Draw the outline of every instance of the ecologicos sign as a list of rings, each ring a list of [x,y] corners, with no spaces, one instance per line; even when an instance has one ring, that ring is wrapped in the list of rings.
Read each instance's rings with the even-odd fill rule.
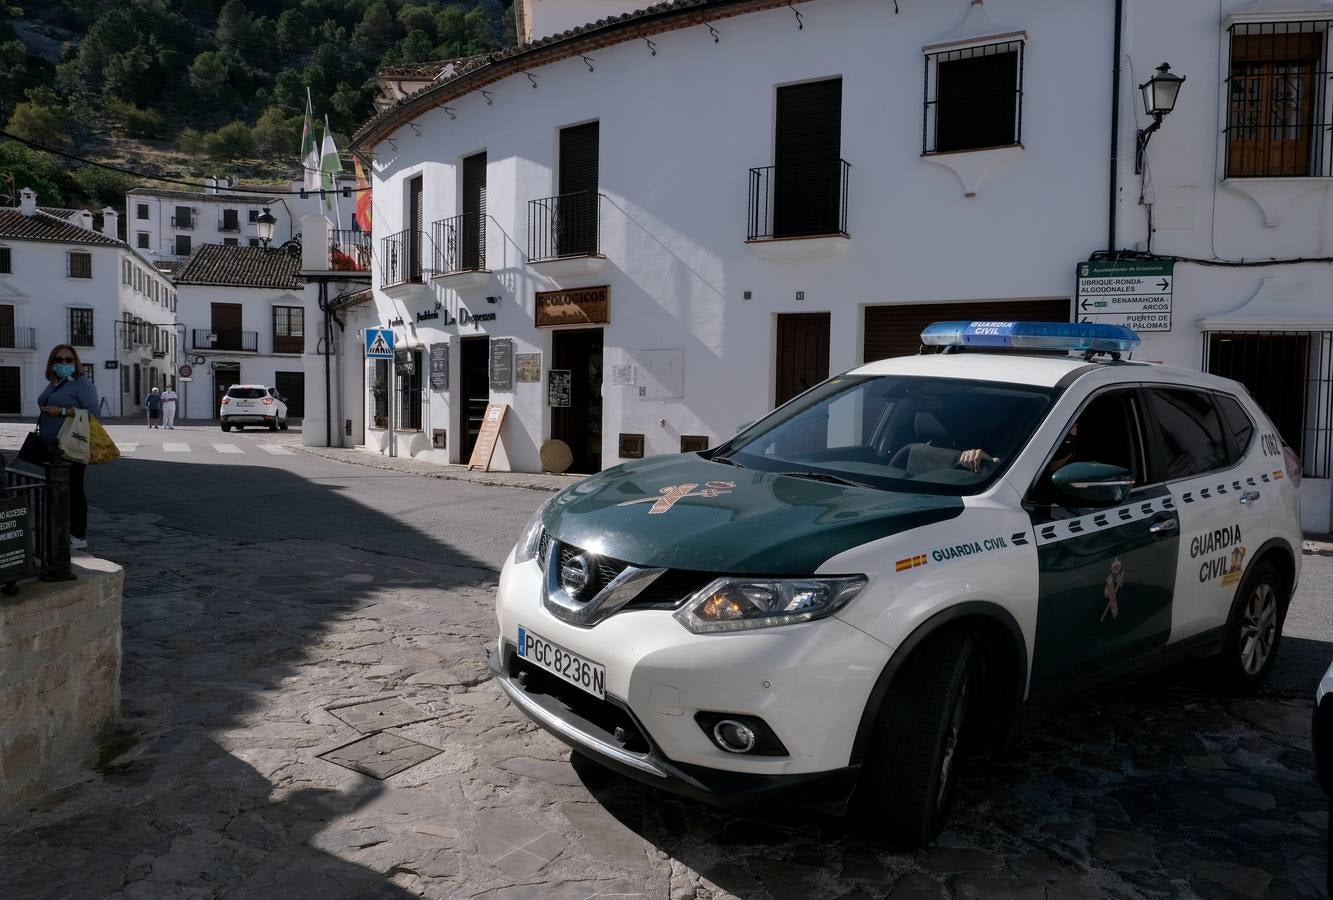
[[[1122,325],[1139,332],[1168,332],[1172,330],[1173,283],[1173,262],[1156,260],[1100,260],[1078,263],[1077,270],[1076,314],[1078,321]]]
[[[586,324],[609,324],[609,286],[594,287],[536,293],[535,316],[535,326],[540,327]]]

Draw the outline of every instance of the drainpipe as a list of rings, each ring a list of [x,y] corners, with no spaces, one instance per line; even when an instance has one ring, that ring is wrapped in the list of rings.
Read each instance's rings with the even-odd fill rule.
[[[1119,100],[1120,95],[1123,18],[1123,0],[1116,0],[1114,14],[1113,71],[1111,127],[1108,233],[1107,244],[1107,252],[1114,254],[1117,245],[1116,232],[1116,221],[1118,202],[1118,150],[1120,129],[1119,120],[1120,115]]]
[[[327,286],[327,280],[321,279],[319,283],[319,293],[318,304],[323,314],[324,360],[325,382],[326,424],[326,447],[332,447],[331,438],[331,427],[333,412],[330,401],[331,395],[331,377],[329,355],[331,351]]]

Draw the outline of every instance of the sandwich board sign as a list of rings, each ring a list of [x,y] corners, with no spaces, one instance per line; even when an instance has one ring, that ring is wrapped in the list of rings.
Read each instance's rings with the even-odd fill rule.
[[[373,358],[394,359],[394,332],[390,329],[367,329],[365,333],[365,358]]]

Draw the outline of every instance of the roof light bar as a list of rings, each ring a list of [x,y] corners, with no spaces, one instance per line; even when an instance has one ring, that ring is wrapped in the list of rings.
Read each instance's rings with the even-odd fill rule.
[[[1098,353],[1128,353],[1136,349],[1141,342],[1139,336],[1129,328],[1117,325],[1089,323],[977,321],[960,322],[940,322],[929,325],[921,334],[922,343],[929,346],[1057,350]]]

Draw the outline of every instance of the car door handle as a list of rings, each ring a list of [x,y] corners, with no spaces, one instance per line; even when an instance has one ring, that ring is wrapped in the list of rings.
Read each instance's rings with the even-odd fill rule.
[[[1178,519],[1173,516],[1156,520],[1149,528],[1149,533],[1155,536],[1162,536],[1176,533],[1179,528]]]
[[[1250,491],[1244,493],[1240,496],[1239,501],[1242,505],[1249,505],[1260,499],[1260,492],[1256,491]]]

